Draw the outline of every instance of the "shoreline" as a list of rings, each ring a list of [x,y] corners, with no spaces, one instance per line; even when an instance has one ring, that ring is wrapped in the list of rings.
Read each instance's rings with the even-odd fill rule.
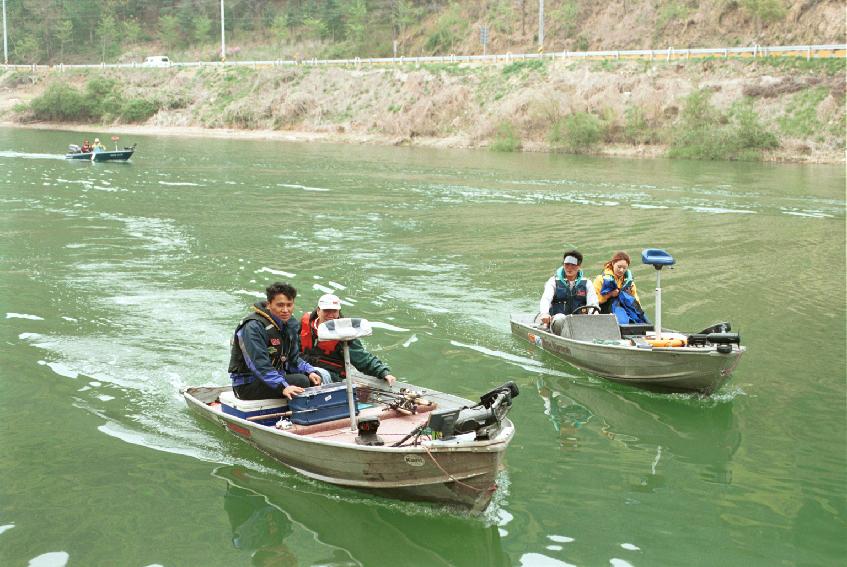
[[[195,126],[129,125],[125,124],[103,125],[56,123],[23,123],[0,120],[0,127],[40,130],[62,130],[76,132],[94,132],[101,131],[120,134],[156,136],[277,141],[299,143],[315,142],[320,143],[371,145],[490,151],[487,144],[476,144],[466,137],[457,136],[445,138],[417,136],[413,138],[372,134],[362,134],[346,132],[277,130],[257,129],[253,130],[224,128],[217,129]],[[645,159],[667,158],[667,146],[658,144],[638,146],[619,144],[599,144],[594,151],[580,154],[561,154],[612,158]],[[838,165],[847,163],[847,155],[841,152],[812,155],[785,154],[778,151],[764,152],[761,163],[785,163],[819,165]],[[522,149],[512,153],[554,153],[543,143],[524,142]]]

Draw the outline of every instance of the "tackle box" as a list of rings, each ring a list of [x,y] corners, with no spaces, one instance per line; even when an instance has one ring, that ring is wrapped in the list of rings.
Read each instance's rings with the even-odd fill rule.
[[[301,425],[310,425],[349,417],[349,409],[346,384],[329,384],[308,388],[290,400],[288,404],[293,413],[290,418],[293,423]],[[356,389],[354,385],[353,391],[354,401],[356,398]],[[358,406],[355,413],[359,413]]]
[[[220,394],[219,399],[223,413],[245,419],[256,416],[280,413],[286,411],[287,400],[283,398],[252,400],[243,400],[236,398],[234,394],[230,391],[226,391]],[[277,417],[254,421],[254,423],[273,426],[281,418]]]

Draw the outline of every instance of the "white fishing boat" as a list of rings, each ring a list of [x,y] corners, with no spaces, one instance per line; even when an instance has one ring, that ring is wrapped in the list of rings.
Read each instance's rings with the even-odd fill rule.
[[[391,386],[385,381],[359,374],[350,366],[345,341],[371,334],[371,327],[365,319],[340,319],[324,323],[319,329],[319,340],[344,340],[347,363],[347,387],[332,385],[310,388],[290,402],[284,399],[243,401],[235,398],[230,386],[189,387],[182,391],[189,409],[223,427],[293,469],[311,478],[343,486],[372,491],[388,497],[447,503],[477,514],[485,509],[495,491],[497,473],[504,468],[503,455],[516,430],[507,415],[519,389],[510,382],[483,395],[477,403],[442,392],[398,382]]]
[[[661,328],[661,268],[675,264],[673,257],[663,250],[647,249],[642,252],[642,262],[657,269],[655,324],[620,324],[614,314],[600,314],[599,310],[582,308],[582,313],[567,315],[558,332],[540,323],[536,314],[520,314],[511,316],[511,328],[513,333],[576,367],[610,380],[646,389],[667,392],[696,392],[708,395],[720,388],[730,377],[746,349],[740,343],[740,336],[732,331],[729,323],[719,323],[697,333],[687,333]]]

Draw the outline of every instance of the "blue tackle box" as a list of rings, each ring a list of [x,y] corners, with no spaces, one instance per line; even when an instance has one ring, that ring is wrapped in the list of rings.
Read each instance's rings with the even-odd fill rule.
[[[275,414],[287,411],[287,400],[282,398],[255,400],[243,400],[236,398],[234,394],[230,391],[226,391],[219,394],[219,399],[223,413],[245,419],[256,416],[271,414]],[[281,418],[278,416],[270,418],[252,421],[257,424],[273,426]]]
[[[293,413],[290,418],[293,423],[301,425],[311,425],[344,418],[349,418],[349,409],[346,384],[329,384],[305,389],[302,393],[292,398],[288,404]],[[353,391],[354,401],[356,398],[356,389],[354,385]],[[357,406],[356,412],[358,416],[359,411]]]

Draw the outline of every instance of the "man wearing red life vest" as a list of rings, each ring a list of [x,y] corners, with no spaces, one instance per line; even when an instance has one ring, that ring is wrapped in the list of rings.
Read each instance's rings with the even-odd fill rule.
[[[304,313],[301,319],[300,334],[301,357],[319,371],[325,370],[324,380],[328,377],[332,382],[339,382],[345,377],[343,347],[340,341],[317,341],[317,329],[320,324],[340,317],[341,300],[333,294],[325,294],[319,298],[317,309]],[[358,338],[349,343],[350,362],[357,370],[367,375],[386,380],[390,385],[397,381],[387,365],[374,355],[366,351]]]

